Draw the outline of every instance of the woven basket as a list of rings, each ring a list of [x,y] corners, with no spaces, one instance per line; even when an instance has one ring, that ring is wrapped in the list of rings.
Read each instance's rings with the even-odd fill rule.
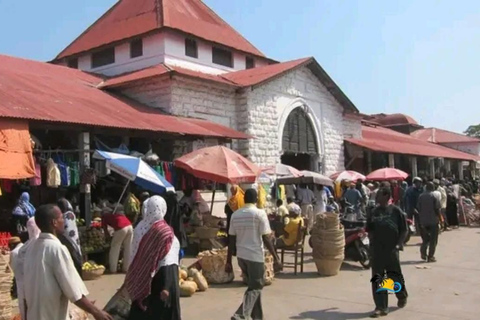
[[[82,274],[83,280],[88,281],[95,280],[99,278],[104,274],[105,270],[104,266],[94,270],[82,270]]]
[[[198,239],[206,239],[204,240],[212,239],[216,238],[219,228],[199,227],[198,226],[195,230],[196,236],[197,234]]]
[[[320,213],[322,214],[317,214],[312,232],[312,233],[316,233],[317,231],[324,230],[334,230],[339,229],[340,226],[339,219],[338,215],[334,213]]]
[[[343,262],[343,259],[332,260],[320,259],[314,259],[317,269],[319,275],[326,276],[334,276],[338,274],[340,270],[341,266]]]

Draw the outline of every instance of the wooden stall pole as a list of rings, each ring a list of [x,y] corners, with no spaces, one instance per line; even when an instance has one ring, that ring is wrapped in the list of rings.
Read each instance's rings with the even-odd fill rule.
[[[85,151],[90,151],[90,136],[89,132],[83,132],[79,134],[78,142],[80,165],[80,173],[83,174],[86,169],[90,168],[90,153]],[[91,205],[91,188],[90,184],[80,184],[80,210],[85,220],[87,226],[89,226],[92,220]]]

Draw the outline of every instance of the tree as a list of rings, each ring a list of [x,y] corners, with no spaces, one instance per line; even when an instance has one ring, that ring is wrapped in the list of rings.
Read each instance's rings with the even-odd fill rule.
[[[470,125],[464,133],[468,136],[479,138],[480,138],[480,124],[476,125]]]

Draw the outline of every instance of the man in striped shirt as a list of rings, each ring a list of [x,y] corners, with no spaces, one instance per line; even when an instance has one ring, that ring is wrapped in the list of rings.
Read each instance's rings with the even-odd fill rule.
[[[247,281],[248,288],[244,296],[243,302],[231,320],[248,319],[259,320],[263,319],[263,312],[261,302],[261,294],[264,284],[264,274],[265,270],[264,259],[264,244],[274,258],[274,265],[277,270],[281,269],[277,254],[271,240],[271,230],[266,212],[256,207],[258,196],[255,189],[248,189],[245,193],[245,206],[233,213],[230,224],[228,254],[226,268],[226,272],[232,272],[232,256],[236,249],[238,263]]]

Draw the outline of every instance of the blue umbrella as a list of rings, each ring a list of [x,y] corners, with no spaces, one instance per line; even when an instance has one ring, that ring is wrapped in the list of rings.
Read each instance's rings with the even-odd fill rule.
[[[166,191],[175,191],[174,187],[169,182],[146,163],[142,160],[138,158],[126,155],[102,151],[96,150],[93,156],[95,159],[106,160],[107,167],[130,181],[147,190],[157,193],[162,193]]]

